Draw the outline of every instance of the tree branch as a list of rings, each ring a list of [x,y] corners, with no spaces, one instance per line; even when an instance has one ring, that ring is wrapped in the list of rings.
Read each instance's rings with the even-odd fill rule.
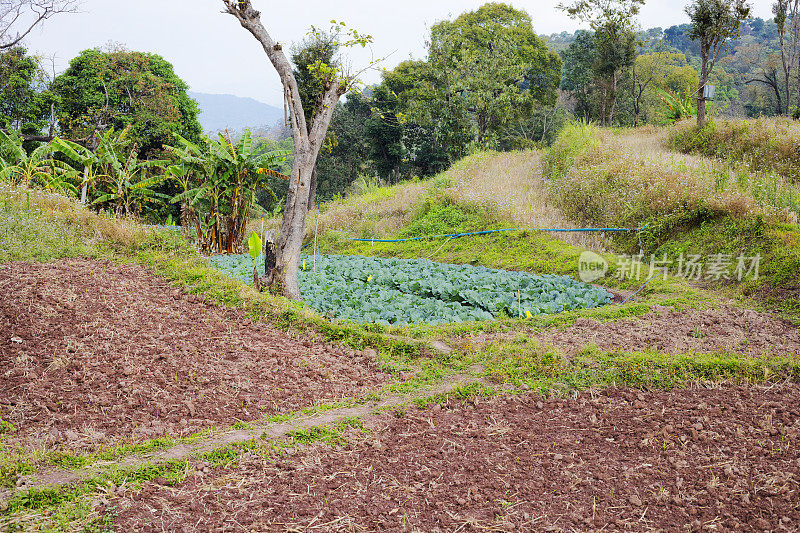
[[[39,24],[54,15],[62,13],[73,13],[77,11],[78,5],[78,0],[5,0],[0,11],[0,50],[4,50],[17,45]],[[35,15],[35,20],[26,27],[26,29],[9,40],[5,41],[15,25],[27,10]],[[9,16],[13,17],[9,21]]]
[[[303,110],[298,86],[292,72],[292,66],[282,50],[282,46],[274,41],[260,20],[260,13],[253,8],[250,0],[222,0],[226,8],[224,12],[233,16],[240,22],[241,26],[247,30],[261,43],[264,50],[279,75],[284,86],[289,93],[288,104],[290,114],[300,130],[302,136],[307,138],[308,129]]]

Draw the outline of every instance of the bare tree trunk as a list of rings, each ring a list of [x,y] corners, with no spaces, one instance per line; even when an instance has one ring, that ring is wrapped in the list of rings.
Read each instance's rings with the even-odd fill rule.
[[[277,242],[275,267],[272,273],[271,291],[292,299],[301,300],[299,284],[299,264],[307,214],[311,203],[312,179],[318,155],[334,112],[337,101],[347,89],[336,79],[329,83],[315,110],[313,122],[309,127],[306,120],[297,82],[294,76],[292,67],[282,50],[282,46],[274,41],[261,22],[260,13],[252,7],[250,0],[224,0],[225,12],[236,17],[240,24],[258,40],[281,79],[285,93],[285,100],[293,134],[295,155],[291,179],[282,224]]]
[[[317,167],[315,162],[314,168],[312,172],[310,185],[310,189],[307,209],[312,210],[314,206],[315,202],[317,185]]]
[[[84,175],[82,187],[81,192],[81,204],[85,205],[87,201],[88,189],[89,172],[89,168],[87,165],[84,169]]]
[[[706,121],[706,102],[703,93],[709,77],[709,45],[703,41],[701,44],[701,61],[702,61],[700,82],[699,84],[697,100],[697,122],[698,126],[704,126]]]
[[[618,79],[616,71],[612,76],[612,90],[610,96],[611,102],[609,115],[608,120],[608,125],[609,127],[613,126],[613,120],[615,113],[617,101],[617,91]]]

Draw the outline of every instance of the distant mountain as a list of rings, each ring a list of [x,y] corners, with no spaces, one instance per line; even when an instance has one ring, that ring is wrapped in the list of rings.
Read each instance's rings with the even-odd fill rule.
[[[198,93],[189,91],[189,95],[196,100],[201,111],[198,118],[205,132],[212,133],[228,128],[232,131],[238,131],[248,127],[253,128],[269,128],[283,118],[284,113],[282,109],[260,102],[251,98],[246,98],[230,95]]]

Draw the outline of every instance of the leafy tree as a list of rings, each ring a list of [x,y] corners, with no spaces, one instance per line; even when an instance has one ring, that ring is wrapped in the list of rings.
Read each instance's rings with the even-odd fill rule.
[[[687,23],[679,25],[671,26],[664,31],[664,41],[677,50],[683,53],[688,57],[700,57],[700,52],[699,44],[695,42],[690,38],[689,33],[691,29],[691,25]]]
[[[700,44],[701,68],[697,105],[697,121],[699,125],[704,125],[706,118],[706,102],[701,92],[708,82],[711,73],[722,51],[728,48],[731,39],[739,36],[741,23],[748,18],[751,9],[745,0],[694,0],[691,4],[686,7],[686,12],[692,21],[688,36]]]
[[[54,80],[53,90],[60,99],[59,120],[64,134],[74,138],[89,138],[108,127],[121,131],[130,127],[129,139],[138,146],[141,156],[147,158],[161,155],[163,144],[169,144],[174,133],[193,140],[198,139],[202,129],[197,119],[198,111],[196,104],[187,94],[188,87],[175,73],[171,64],[158,55],[116,48],[108,51],[96,49],[84,51],[71,61],[66,71]]]
[[[261,44],[271,63],[279,75],[283,86],[287,111],[291,122],[294,141],[294,154],[293,169],[281,229],[276,247],[276,263],[273,271],[266,274],[271,282],[271,289],[292,299],[300,299],[299,278],[300,257],[310,196],[312,175],[338,100],[345,94],[355,81],[355,77],[344,74],[340,60],[330,64],[316,63],[314,70],[325,90],[317,102],[312,123],[307,122],[298,83],[291,65],[280,44],[276,43],[261,22],[260,13],[253,8],[250,0],[223,0],[225,12],[233,16]],[[345,46],[359,45],[364,46],[371,41],[371,37],[362,35],[350,29]]]
[[[334,65],[336,56],[339,50],[340,33],[337,25],[330,33],[316,30],[314,27],[307,37],[294,51],[292,55],[292,61],[295,65],[294,76],[297,81],[299,92],[307,124],[311,124],[321,103],[320,99],[324,96],[326,79],[318,74],[323,65]],[[313,206],[316,196],[318,177],[316,163],[311,178],[308,209]],[[330,151],[334,141],[329,130],[326,137],[325,143],[320,151],[323,154]]]
[[[682,99],[694,93],[697,87],[698,74],[694,68],[689,65],[684,54],[662,47],[658,51],[641,55],[636,58],[633,71],[634,109],[635,116],[633,124],[638,124],[640,115],[648,122],[654,122],[659,118],[658,114],[663,93],[674,95],[677,99]]]
[[[570,17],[589,22],[594,32],[595,52],[593,67],[595,82],[601,91],[601,124],[612,125],[617,104],[617,90],[622,74],[633,65],[636,55],[636,31],[635,18],[645,0],[576,0],[570,5],[560,4],[559,7],[567,12]]]
[[[45,80],[38,59],[27,54],[27,50],[19,46],[0,52],[0,129],[9,129],[28,134],[38,133],[45,127],[50,111],[50,106],[53,102],[52,95],[47,92]]]
[[[561,85],[561,89],[569,92],[575,100],[576,106],[574,111],[575,115],[589,119],[592,115],[592,99],[594,86],[592,69],[596,53],[595,40],[592,32],[582,30],[577,32],[574,40],[562,54],[563,64],[563,71]]]
[[[556,53],[548,49],[546,43],[535,34],[529,14],[505,4],[491,2],[475,11],[464,13],[453,21],[444,21],[432,26],[429,48],[429,61],[435,70],[454,71],[452,90],[465,99],[477,125],[477,143],[492,145],[491,136],[496,137],[502,127],[520,116],[531,112],[535,104],[553,105],[556,100],[562,62]]]
[[[397,183],[404,154],[402,143],[403,130],[398,120],[399,104],[397,96],[387,85],[383,84],[375,87],[372,101],[373,111],[366,123],[366,133],[371,141],[371,153],[377,173],[383,177],[388,177],[390,182]]]
[[[393,140],[404,153],[403,158],[407,160],[411,171],[423,175],[430,175],[442,170],[467,153],[469,145],[475,138],[474,130],[466,99],[456,91],[457,74],[453,69],[439,68],[433,63],[424,61],[407,61],[402,63],[393,71],[384,73],[384,84],[397,99],[398,107],[390,113],[380,110],[382,119],[399,124],[402,129],[402,138]]]
[[[789,95],[788,86],[784,92],[784,86],[781,79],[782,64],[781,55],[762,43],[754,43],[737,47],[735,58],[729,63],[739,71],[746,85],[758,83],[767,88],[774,96],[774,114],[780,115],[788,112],[788,104],[785,100]]]
[[[361,93],[351,92],[344,104],[339,103],[334,113],[329,132],[330,149],[321,153],[317,166],[318,178],[317,199],[328,200],[348,189],[357,178],[374,172],[372,161],[372,143],[367,131],[367,125],[372,116],[371,101]]]

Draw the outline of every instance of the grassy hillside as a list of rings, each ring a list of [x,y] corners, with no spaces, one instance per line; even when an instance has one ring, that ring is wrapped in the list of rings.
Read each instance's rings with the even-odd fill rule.
[[[778,182],[783,181],[793,184],[800,184],[800,121],[781,118],[760,118],[746,121],[710,121],[702,129],[691,123],[683,123],[674,127],[669,136],[670,145],[681,152],[701,154],[727,161],[742,163],[751,171],[774,175],[771,179]],[[796,195],[792,198],[795,214],[800,208],[800,203]]]
[[[800,310],[800,254],[795,244],[800,234],[797,224],[796,198],[800,198],[800,185],[791,182],[774,173],[755,172],[744,164],[675,153],[664,147],[664,133],[646,128],[633,131],[603,131],[588,125],[574,125],[566,130],[545,157],[545,171],[552,200],[568,215],[589,224],[617,224],[644,228],[640,243],[628,237],[617,240],[617,250],[634,251],[643,245],[644,251],[657,257],[667,256],[674,260],[682,255],[762,256],[760,278],[756,281],[739,284],[724,280],[710,284],[724,287],[736,295],[754,298],[767,308],[785,312],[796,319]]]

